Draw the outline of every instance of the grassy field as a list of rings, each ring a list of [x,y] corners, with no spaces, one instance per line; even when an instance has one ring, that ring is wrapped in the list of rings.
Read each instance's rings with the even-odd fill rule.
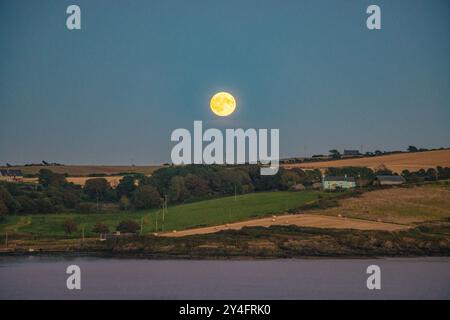
[[[276,213],[281,213],[315,200],[320,196],[332,196],[321,192],[311,191],[303,191],[301,192],[265,192],[240,195],[235,200],[234,196],[202,201],[193,203],[169,207],[168,212],[165,216],[165,231],[180,230],[191,228],[223,224]],[[8,232],[11,236],[15,234],[28,235],[39,237],[66,237],[62,225],[67,218],[72,218],[79,224],[79,230],[71,237],[81,237],[81,227],[84,226],[86,237],[95,236],[91,231],[96,222],[101,221],[107,225],[113,231],[121,220],[132,219],[139,223],[143,220],[143,233],[156,232],[156,223],[158,218],[158,231],[161,232],[162,222],[162,212],[158,210],[147,211],[89,214],[81,214],[73,213],[19,216],[10,216],[0,226],[0,233]]]
[[[427,221],[438,220],[442,220],[450,218],[450,188],[448,184],[431,184],[407,188],[395,188],[378,190],[365,193],[358,197],[341,200],[338,207],[330,208],[310,213],[317,213],[323,215],[330,215],[334,216],[341,215],[346,217],[404,224],[415,224]]]
[[[344,167],[348,166],[367,167],[374,169],[382,165],[383,165],[395,172],[400,173],[404,170],[416,171],[422,168],[426,169],[439,166],[446,167],[450,167],[450,150],[435,150],[437,151],[432,151],[409,153],[403,153],[379,156],[337,160],[294,164],[287,164],[282,166],[289,168],[297,167],[304,169],[324,169],[330,167]]]

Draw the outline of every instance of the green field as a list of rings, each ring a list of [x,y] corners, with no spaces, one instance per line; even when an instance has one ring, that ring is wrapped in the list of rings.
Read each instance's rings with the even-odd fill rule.
[[[180,230],[197,227],[215,225],[266,216],[271,214],[285,212],[318,199],[319,195],[326,196],[327,194],[315,191],[305,191],[299,192],[280,191],[276,192],[260,192],[243,195],[227,197],[168,207],[164,225],[165,231]],[[89,214],[67,213],[58,214],[10,216],[0,224],[0,233],[8,232],[11,236],[15,234],[28,235],[39,237],[53,237],[68,238],[63,229],[63,222],[69,217],[75,219],[80,229],[70,237],[80,237],[82,227],[84,227],[86,237],[95,236],[91,231],[96,222],[100,221],[107,225],[113,231],[121,220],[132,219],[139,223],[143,222],[143,233],[161,232],[162,224],[162,210],[156,210],[146,211]],[[158,223],[158,229],[155,228]]]

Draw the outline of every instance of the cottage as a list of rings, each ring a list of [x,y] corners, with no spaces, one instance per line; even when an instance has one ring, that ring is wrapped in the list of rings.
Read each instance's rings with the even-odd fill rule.
[[[375,183],[380,186],[384,186],[399,185],[403,184],[406,182],[404,178],[402,176],[396,175],[378,175],[377,174]]]
[[[326,190],[347,189],[356,187],[356,182],[354,177],[340,176],[327,176],[323,178],[323,189]]]
[[[0,181],[16,182],[24,180],[23,179],[23,175],[21,171],[22,170],[6,169],[0,169]]]

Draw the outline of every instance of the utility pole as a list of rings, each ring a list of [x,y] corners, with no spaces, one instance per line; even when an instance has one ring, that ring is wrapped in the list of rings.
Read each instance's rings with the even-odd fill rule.
[[[165,228],[165,224],[164,226],[165,220],[165,214],[167,202],[167,195],[164,196],[163,209],[162,225],[162,232],[164,232]]]
[[[158,232],[158,212],[160,211],[156,212],[155,228],[155,232]]]
[[[140,235],[142,236],[143,230],[143,217],[141,217],[140,231]]]

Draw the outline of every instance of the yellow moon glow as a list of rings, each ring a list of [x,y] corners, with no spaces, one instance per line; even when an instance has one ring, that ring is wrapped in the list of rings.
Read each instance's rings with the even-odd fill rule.
[[[211,98],[210,105],[211,110],[217,115],[220,116],[224,117],[229,115],[233,113],[236,107],[236,103],[235,99],[230,93],[224,92],[218,92]]]

